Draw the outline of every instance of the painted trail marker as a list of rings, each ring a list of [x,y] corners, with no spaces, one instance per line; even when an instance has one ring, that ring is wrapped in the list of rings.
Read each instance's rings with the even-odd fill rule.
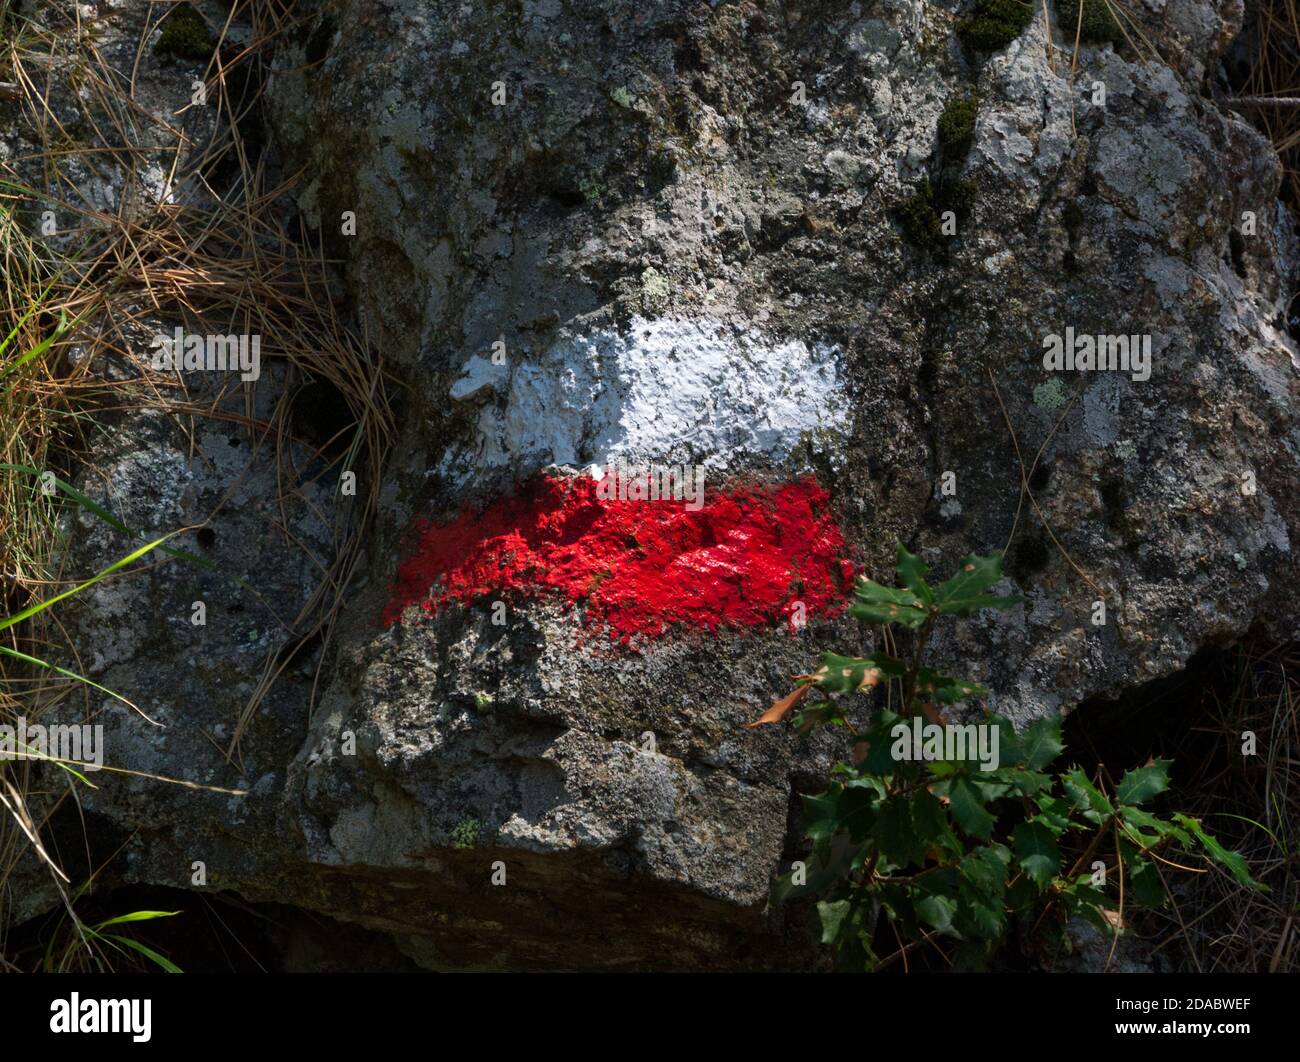
[[[585,610],[585,625],[629,646],[676,629],[717,631],[764,627],[786,622],[796,601],[811,616],[837,613],[851,589],[854,573],[824,488],[811,476],[784,484],[737,487],[710,497],[697,512],[678,500],[637,501],[597,497],[597,483],[588,477],[541,474],[512,496],[498,500],[481,512],[468,511],[446,523],[425,522],[418,526],[415,546],[399,568],[398,583],[382,618],[391,625],[413,604],[433,613],[452,602],[470,603],[492,598],[552,598]]]

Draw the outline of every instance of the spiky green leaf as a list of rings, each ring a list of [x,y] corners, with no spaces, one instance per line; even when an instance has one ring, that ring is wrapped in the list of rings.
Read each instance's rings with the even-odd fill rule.
[[[972,554],[961,559],[959,572],[935,589],[934,603],[940,613],[965,616],[985,608],[1009,608],[1019,603],[1021,598],[1015,595],[1005,596],[988,594],[988,590],[1002,578],[1000,553],[982,557]]]
[[[929,612],[924,602],[909,589],[886,587],[864,577],[857,582],[854,590],[856,601],[849,613],[863,622],[884,624],[897,623],[915,629],[925,622]]]
[[[896,571],[900,582],[906,587],[921,601],[928,605],[934,601],[934,591],[927,583],[925,577],[929,571],[928,566],[917,556],[911,553],[900,543],[897,550],[897,560]]]
[[[1177,813],[1172,817],[1196,838],[1206,853],[1226,868],[1240,885],[1261,892],[1271,891],[1267,886],[1255,880],[1251,875],[1244,859],[1239,853],[1224,848],[1216,838],[1205,830],[1199,820],[1181,813]]]
[[[985,808],[982,793],[964,776],[957,776],[945,785],[950,802],[949,807],[956,821],[965,832],[980,839],[987,839],[990,835],[995,819]]]
[[[1074,809],[1090,822],[1098,824],[1114,815],[1114,809],[1110,802],[1088,779],[1081,769],[1075,767],[1062,778],[1063,787],[1073,803]]]
[[[1020,737],[1019,744],[1023,763],[1031,770],[1039,770],[1053,762],[1063,752],[1062,723],[1060,716],[1051,716],[1034,722]]]
[[[942,675],[928,668],[920,667],[917,674],[917,691],[920,696],[941,703],[955,703],[969,697],[980,697],[988,695],[988,690],[974,682]]]
[[[1014,849],[1020,866],[1039,889],[1043,888],[1061,871],[1062,857],[1053,832],[1045,825],[1032,820],[1017,826],[1014,837]]]
[[[827,652],[822,654],[822,665],[807,681],[817,685],[823,691],[829,693],[864,692],[872,688],[876,682],[888,677],[901,677],[906,671],[901,661],[884,653],[879,653],[864,657],[851,657]]]
[[[1123,805],[1140,805],[1151,799],[1169,787],[1169,771],[1172,761],[1165,759],[1156,759],[1149,764],[1139,768],[1127,770],[1116,787],[1116,800]]]
[[[851,905],[849,900],[840,900],[831,902],[822,901],[817,904],[817,910],[822,930],[821,940],[822,944],[834,944],[845,929],[845,923],[851,913]]]

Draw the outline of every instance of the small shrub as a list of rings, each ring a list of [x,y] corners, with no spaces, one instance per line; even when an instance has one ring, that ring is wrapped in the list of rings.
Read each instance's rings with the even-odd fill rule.
[[[1043,718],[1020,733],[1003,717],[987,713],[981,725],[946,724],[937,708],[988,693],[976,683],[938,673],[923,664],[925,647],[938,619],[1015,606],[1021,599],[990,592],[1002,576],[1000,555],[965,557],[957,575],[932,588],[926,564],[899,545],[896,588],[860,579],[850,614],[865,622],[905,628],[913,633],[910,659],[879,652],[863,658],[824,653],[822,665],[752,725],[778,722],[806,701],[796,720],[801,730],[820,725],[843,725],[855,734],[853,762],[837,764],[827,791],[803,798],[805,827],[813,852],[779,887],[780,895],[816,898],[823,943],[832,947],[841,968],[870,971],[922,941],[939,948],[957,969],[983,969],[1014,932],[1025,954],[1048,961],[1065,946],[1065,924],[1079,916],[1111,936],[1122,933],[1127,908],[1162,906],[1168,897],[1158,862],[1178,866],[1156,850],[1193,850],[1222,864],[1244,888],[1262,890],[1239,854],[1227,850],[1190,815],[1157,816],[1146,806],[1168,788],[1170,760],[1154,760],[1124,773],[1117,783],[1075,767],[1047,773],[1064,749],[1060,717]],[[899,696],[857,729],[838,697],[897,685]],[[890,923],[898,950],[883,958],[875,951],[880,917]]]
[[[1027,26],[1033,15],[1033,6],[1025,0],[977,0],[974,9],[959,23],[957,31],[959,37],[967,47],[977,51],[990,52],[1000,50],[1018,37]]]

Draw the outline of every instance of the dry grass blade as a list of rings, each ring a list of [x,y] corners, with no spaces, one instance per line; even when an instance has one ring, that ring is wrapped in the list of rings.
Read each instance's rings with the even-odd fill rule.
[[[238,707],[229,753],[235,758],[253,714],[296,647],[314,638],[322,647],[317,668],[326,666],[331,629],[360,560],[363,536],[374,513],[394,426],[382,361],[336,316],[330,263],[281,218],[286,184],[271,184],[257,146],[244,143],[241,132],[256,115],[265,58],[276,36],[300,25],[294,2],[232,4],[206,77],[216,132],[196,143],[186,114],[155,115],[140,104],[135,84],[146,39],[123,69],[99,50],[96,36],[75,20],[72,32],[55,34],[27,21],[0,43],[1,98],[20,108],[35,151],[0,165],[0,239],[5,277],[0,336],[14,329],[11,352],[0,355],[0,567],[5,576],[5,615],[23,621],[0,625],[0,717],[32,720],[73,696],[66,679],[37,665],[43,659],[71,661],[79,674],[86,671],[56,609],[35,608],[77,584],[63,573],[57,521],[65,495],[45,492],[22,469],[52,470],[60,482],[71,482],[94,441],[94,414],[145,408],[168,411],[193,441],[197,424],[207,418],[240,425],[252,444],[250,461],[274,463],[283,492],[282,509],[317,477],[337,477],[343,466],[356,471],[362,493],[326,516],[334,537],[328,554],[316,557],[317,589],[299,615],[281,618],[282,637],[271,651],[249,704]],[[180,375],[155,372],[141,361],[139,336],[161,320],[182,322],[190,331],[259,333],[275,342],[262,356],[288,365],[287,384],[272,415],[256,417],[249,387],[194,401]],[[29,808],[34,765],[0,763],[6,816],[0,817],[0,893],[25,850],[49,857],[51,846],[35,847],[60,797]],[[341,452],[308,446],[314,462],[307,468],[289,416],[294,388],[315,380],[341,394],[354,421]],[[62,254],[31,237],[25,215],[48,208],[58,216]],[[109,206],[90,200],[74,170],[122,191]],[[56,77],[75,81],[74,117],[53,104]],[[236,47],[225,38],[236,22],[247,30]],[[128,368],[125,379],[104,377],[107,364]],[[241,793],[144,774],[163,783]],[[82,323],[65,334],[53,333],[60,319]],[[282,515],[276,524],[287,537],[290,522]]]

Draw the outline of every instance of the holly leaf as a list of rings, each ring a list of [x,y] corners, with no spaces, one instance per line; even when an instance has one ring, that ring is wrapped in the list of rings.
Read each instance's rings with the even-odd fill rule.
[[[975,786],[964,776],[958,776],[946,783],[946,787],[950,810],[958,823],[965,832],[980,839],[988,839],[994,824],[994,817],[985,809],[982,798]]]
[[[1003,900],[1011,853],[1005,846],[995,844],[978,847],[959,863],[962,903],[958,915],[959,927],[964,934],[986,940],[996,940],[1003,930],[1005,919]]]
[[[854,617],[867,623],[899,623],[914,629],[922,625],[929,613],[925,603],[909,589],[886,587],[863,576],[855,586],[856,603],[849,610]]]
[[[1124,806],[1120,812],[1120,817],[1127,833],[1145,848],[1150,848],[1164,839],[1171,838],[1186,847],[1192,843],[1191,835],[1173,823],[1167,822],[1144,810],[1130,806]],[[1151,831],[1144,834],[1144,830]]]
[[[918,918],[941,933],[959,936],[954,927],[953,921],[959,910],[959,886],[956,871],[952,868],[946,868],[924,875],[909,890],[915,912]]]
[[[900,543],[897,550],[897,558],[896,571],[900,582],[924,603],[929,604],[934,601],[934,592],[925,579],[929,571],[928,566],[917,556],[911,553]]]
[[[1157,759],[1140,768],[1127,770],[1116,787],[1116,798],[1119,803],[1125,805],[1140,805],[1167,789],[1169,785],[1169,777],[1168,770],[1173,761],[1165,759]]]
[[[876,824],[876,809],[880,802],[880,795],[870,789],[856,787],[851,789],[846,788],[841,792],[836,811],[837,818],[836,829],[847,833],[852,842],[859,843],[867,838]]]
[[[843,711],[836,703],[830,700],[824,700],[801,709],[792,719],[796,733],[802,736],[818,726],[827,725],[847,725],[847,720]]]
[[[997,727],[998,737],[999,758],[1001,763],[1010,765],[1024,763],[1024,755],[1021,743],[1021,736],[1017,731],[1013,723],[1007,718],[997,713],[989,712],[986,716],[985,723],[991,727]]]
[[[1133,900],[1139,905],[1153,908],[1162,906],[1166,899],[1165,889],[1154,863],[1138,854],[1131,844],[1121,840],[1120,849],[1125,861],[1125,866]]]
[[[850,901],[844,900],[830,902],[817,902],[817,909],[822,931],[821,944],[835,944],[845,927],[844,923],[850,913],[851,907]]]
[[[1029,797],[1051,789],[1053,781],[1049,775],[1016,767],[1002,769],[1000,773],[1006,778],[1010,786],[1022,796]]]
[[[949,896],[933,893],[914,902],[914,909],[918,918],[938,932],[944,934],[953,932],[953,917],[957,910],[957,901]]]
[[[1030,820],[1017,827],[1013,840],[1014,848],[1019,864],[1026,874],[1041,891],[1061,871],[1062,857],[1053,833],[1046,825]]]
[[[929,849],[936,851],[943,857],[955,857],[963,851],[962,846],[949,824],[943,805],[937,797],[927,789],[920,789],[913,796],[913,819],[917,832],[918,840]]]
[[[1091,876],[1083,873],[1075,881],[1066,883],[1060,887],[1059,893],[1065,905],[1068,914],[1084,917],[1100,928],[1109,930],[1111,926],[1103,912],[1110,901],[1106,895],[1091,884]]]
[[[1214,836],[1205,831],[1199,820],[1181,813],[1176,813],[1173,818],[1196,838],[1208,855],[1225,867],[1237,882],[1243,886],[1261,892],[1271,891],[1267,886],[1255,880],[1250,874],[1244,859],[1239,853],[1224,848]]]
[[[1034,722],[1019,738],[1019,753],[1023,758],[1022,762],[1031,770],[1037,770],[1048,765],[1058,757],[1064,749],[1062,734],[1062,722],[1060,716],[1051,716]]]
[[[798,677],[804,682],[817,685],[826,693],[862,692],[871,689],[885,677],[903,675],[905,671],[904,665],[898,660],[885,654],[874,654],[868,657],[848,657],[828,652],[822,654],[823,664],[814,674]]]
[[[1011,851],[1001,844],[995,843],[981,846],[975,849],[963,859],[959,865],[959,873],[964,880],[990,898],[1000,898],[1011,862]]]
[[[1069,816],[1071,806],[1070,802],[1049,792],[1038,794],[1035,801],[1043,814],[1034,817],[1050,828],[1058,835],[1071,827]]]
[[[817,845],[828,843],[839,828],[838,808],[841,791],[837,786],[822,794],[803,794],[801,798],[804,810],[804,827],[806,835]]]
[[[920,667],[917,676],[917,689],[919,693],[941,703],[955,703],[969,697],[987,696],[988,690],[976,683],[966,680],[961,680],[942,675],[928,668]]]
[[[934,590],[934,603],[940,613],[967,616],[985,608],[1011,608],[1022,600],[1018,595],[1001,596],[985,592],[1002,579],[1001,554],[993,554],[983,557],[972,554],[962,558],[960,571]]]
[[[900,867],[919,862],[924,859],[925,847],[920,841],[913,820],[911,800],[904,798],[895,797],[886,801],[881,808],[872,833],[882,855],[892,863]]]
[[[1091,783],[1080,769],[1076,767],[1062,777],[1062,784],[1073,803],[1074,808],[1081,813],[1087,821],[1098,824],[1114,815],[1114,808],[1106,797]]]

